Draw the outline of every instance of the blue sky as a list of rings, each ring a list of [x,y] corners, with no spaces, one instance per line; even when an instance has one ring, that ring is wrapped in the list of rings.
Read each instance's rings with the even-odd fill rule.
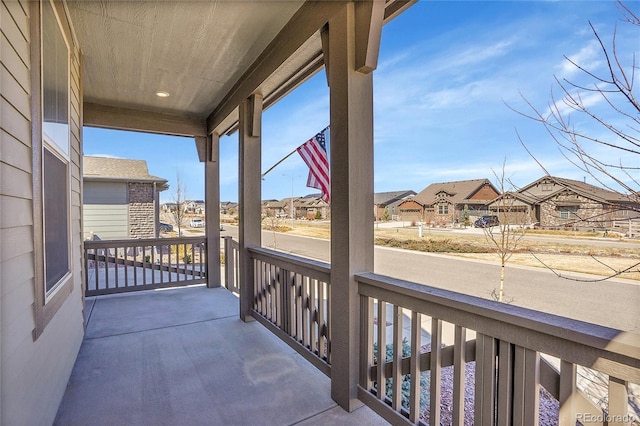
[[[634,50],[640,59],[640,42],[629,26],[619,22],[620,16],[613,2],[573,1],[507,2],[421,1],[383,28],[379,67],[374,74],[375,192],[411,189],[419,191],[433,182],[481,178],[496,180],[493,170],[499,174],[505,162],[505,176],[517,186],[522,186],[542,176],[543,172],[518,141],[516,130],[539,161],[554,175],[581,180],[586,176],[562,156],[542,126],[518,115],[504,104],[522,111],[529,111],[521,96],[543,111],[548,108],[555,76],[581,82],[582,77],[562,56],[567,56],[596,73],[605,69],[598,47],[587,23],[590,19],[608,46],[614,25],[618,22],[617,44],[622,60],[630,64]],[[169,180],[174,185],[177,172],[186,184],[189,198],[204,198],[204,166],[198,162],[194,141],[189,139],[85,128],[84,149],[86,155],[106,155],[147,160],[151,173]],[[325,75],[322,71],[263,114],[263,171],[329,124],[329,101]],[[293,195],[299,196],[317,191],[305,187],[307,170],[301,158],[295,154],[271,172],[263,182],[262,199],[284,198]],[[221,138],[221,200],[237,200],[237,134]],[[609,116],[600,98],[585,99],[598,111],[613,121],[620,119],[615,115]],[[572,123],[582,130],[598,135],[602,131],[586,120],[577,120]],[[603,150],[601,156],[619,163],[621,154]],[[638,158],[621,158],[625,163],[640,166]],[[173,193],[169,190],[161,195],[162,202],[170,201]],[[640,10],[639,2],[627,2],[634,11]],[[588,175],[587,182],[597,184]]]

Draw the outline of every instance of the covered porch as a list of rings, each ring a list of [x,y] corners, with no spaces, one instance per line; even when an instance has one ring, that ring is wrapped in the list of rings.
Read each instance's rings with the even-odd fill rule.
[[[109,28],[146,14],[111,1],[100,11],[85,2],[72,2],[70,8],[85,56],[84,125],[194,137],[205,172],[207,225],[202,266],[206,288],[161,291],[100,299],[87,298],[87,335],[58,416],[58,424],[74,423],[73,416],[92,416],[81,398],[103,399],[104,415],[124,415],[123,423],[168,423],[295,424],[306,422],[366,423],[383,421],[363,405],[393,424],[539,424],[545,409],[541,404],[543,387],[558,406],[551,423],[572,424],[588,415],[602,424],[629,424],[628,409],[635,400],[631,384],[640,382],[640,356],[637,335],[374,274],[373,206],[373,78],[383,24],[411,5],[412,1],[283,2],[280,15],[267,7],[250,10],[231,2],[218,2],[232,16],[243,18],[236,29],[251,35],[249,42],[238,36],[234,48],[211,50],[198,42],[183,63],[172,57],[165,65],[175,73],[173,80],[162,74],[161,67],[126,67],[140,60],[138,52],[126,43],[136,39],[137,29],[123,28],[121,33]],[[261,180],[263,140],[262,112],[318,71],[326,72],[330,105],[331,242],[330,265],[264,249],[261,234]],[[224,268],[234,279],[223,284],[238,291],[237,300],[222,288],[219,226],[220,137],[238,133],[239,241],[225,250]],[[177,52],[193,42],[186,21],[193,20],[210,40],[227,40],[211,22],[200,22],[198,13],[221,11],[185,10],[184,22],[172,16],[183,9],[158,7],[159,18],[147,25],[184,25],[184,37],[176,44],[169,31],[149,40],[149,48]],[[130,259],[94,246],[93,259],[86,251],[85,260],[156,270],[162,287],[165,274],[195,275],[191,266],[167,263],[151,254]],[[585,396],[578,372],[584,368],[597,371],[602,382],[600,400]],[[162,104],[151,94],[150,82],[174,84],[168,104]],[[105,72],[114,45],[118,50],[120,67],[111,82]],[[268,23],[269,37],[248,30],[255,20]],[[133,313],[101,313],[103,304],[119,309],[131,303]],[[218,65],[237,63],[234,73],[226,74],[224,67],[209,70],[210,61]],[[99,316],[122,316],[122,329]],[[262,43],[249,59],[242,49]],[[166,293],[187,304],[173,306]],[[202,73],[224,80],[203,82]],[[271,21],[255,15],[269,12]],[[133,399],[134,411],[124,409]],[[100,26],[90,25],[97,14]]]

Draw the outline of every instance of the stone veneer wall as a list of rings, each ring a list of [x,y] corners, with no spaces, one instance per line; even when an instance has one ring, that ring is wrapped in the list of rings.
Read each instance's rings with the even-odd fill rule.
[[[541,227],[561,227],[567,225],[578,228],[585,228],[585,227],[598,229],[610,226],[610,215],[606,213],[602,204],[576,194],[561,194],[556,197],[541,203],[540,216]],[[571,215],[570,219],[560,219],[560,211],[557,207],[558,205],[562,206],[565,201],[580,202],[575,216]]]
[[[155,238],[155,214],[154,187],[153,183],[129,183],[129,198],[129,214],[130,238]]]

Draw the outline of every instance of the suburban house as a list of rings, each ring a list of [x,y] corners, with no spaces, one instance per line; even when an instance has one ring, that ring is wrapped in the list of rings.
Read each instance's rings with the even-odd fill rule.
[[[227,201],[225,202],[221,202],[220,205],[220,214],[229,215],[233,215],[237,214],[238,207],[238,203],[234,202]]]
[[[310,220],[317,219],[330,219],[330,207],[329,203],[325,202],[319,194],[312,194],[298,199],[295,205],[298,217],[302,217]]]
[[[474,217],[487,213],[487,204],[500,194],[499,190],[487,179],[470,180],[436,183],[431,184],[416,195],[400,203],[398,207],[401,221],[422,222],[432,226],[442,226],[455,223],[463,223],[464,215],[468,213],[469,219],[472,223]]]
[[[416,195],[416,192],[412,190],[405,190],[403,191],[398,191],[375,193],[374,196],[374,215],[376,221],[383,220],[386,216],[386,220],[392,219],[396,220],[399,219],[399,205],[409,197]]]
[[[184,209],[186,213],[199,214],[205,214],[205,204],[204,200],[187,200],[184,204]]]
[[[289,217],[291,212],[290,207],[290,203],[286,199],[281,201],[273,199],[268,200],[262,200],[262,212],[264,216],[269,217]]]
[[[411,8],[412,0],[356,1],[165,2],[0,0],[0,177],[0,374],[0,424],[5,425],[96,424],[298,424],[343,424],[421,424],[421,373],[429,373],[430,424],[440,424],[442,369],[452,368],[452,417],[464,423],[465,387],[476,392],[472,402],[475,425],[538,424],[541,386],[548,390],[560,408],[560,425],[575,425],[580,412],[602,417],[603,410],[586,399],[576,384],[578,367],[600,372],[609,417],[627,416],[629,383],[640,383],[640,347],[637,334],[385,276],[374,272],[374,169],[373,82],[383,25]],[[238,241],[225,236],[225,269],[221,264],[221,236],[219,226],[208,226],[203,237],[164,239],[158,243],[83,241],[83,126],[192,137],[205,174],[205,205],[210,225],[220,222],[220,136],[237,134],[239,203],[233,207],[239,218]],[[263,247],[261,227],[261,163],[263,112],[319,71],[326,74],[330,102],[331,264]],[[443,221],[452,221],[454,212],[479,209],[499,194],[487,179],[439,184],[416,195],[410,203]],[[117,334],[87,335],[90,331],[139,320],[145,327]],[[186,284],[175,276],[193,277],[206,288],[189,286],[169,291],[138,291]],[[404,404],[401,379],[383,389],[389,378],[411,377],[410,397]],[[160,313],[167,326],[138,317],[144,312]],[[392,357],[376,357],[376,347],[391,348]],[[540,354],[558,358],[559,368],[551,368]],[[410,324],[409,354],[401,345]],[[443,339],[443,324],[452,329],[450,342]],[[429,334],[430,350],[420,344],[424,333]],[[467,373],[472,361],[476,372],[472,382]],[[192,317],[195,311],[208,314],[203,318]],[[187,308],[173,312],[176,302]]]
[[[640,203],[632,197],[596,186],[585,182],[551,176],[545,176],[514,192],[508,192],[489,203],[490,210],[498,213],[502,220],[506,220],[512,223],[537,223],[540,227],[551,228],[582,228],[602,230],[611,228],[614,221],[628,219],[640,210]]]
[[[169,188],[166,180],[149,174],[146,161],[129,159],[83,156],[83,236],[85,240],[95,235],[103,240],[138,238],[155,238],[158,234],[159,212],[159,193]]]

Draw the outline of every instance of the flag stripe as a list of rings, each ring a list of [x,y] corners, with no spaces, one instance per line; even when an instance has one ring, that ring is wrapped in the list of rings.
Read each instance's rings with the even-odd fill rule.
[[[309,168],[309,173],[306,186],[322,190],[323,198],[328,203],[330,199],[330,180],[328,159],[325,144],[325,137],[324,135],[325,129],[296,149]]]

